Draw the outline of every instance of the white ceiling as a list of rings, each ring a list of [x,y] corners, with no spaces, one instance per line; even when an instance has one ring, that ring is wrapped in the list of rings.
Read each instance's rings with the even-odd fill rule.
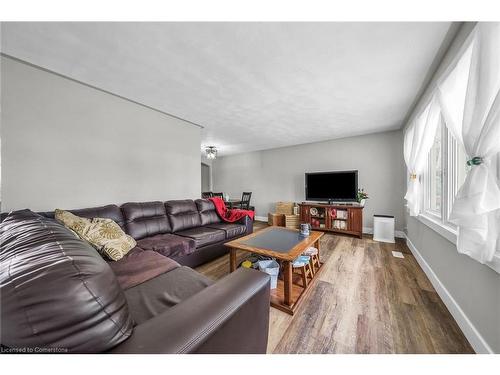
[[[451,23],[2,23],[2,51],[7,54],[204,126],[203,145],[217,145],[222,155],[271,148],[401,128],[406,113],[414,100]]]

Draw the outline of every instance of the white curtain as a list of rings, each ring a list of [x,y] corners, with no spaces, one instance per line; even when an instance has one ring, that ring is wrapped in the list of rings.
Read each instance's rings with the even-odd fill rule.
[[[433,97],[422,113],[417,116],[406,132],[404,138],[404,158],[409,172],[407,190],[405,197],[411,216],[416,216],[420,213],[421,201],[421,181],[420,176],[425,167],[427,160],[428,154],[432,146],[436,133],[437,126],[440,120],[440,110],[437,99]]]
[[[456,195],[449,220],[458,225],[458,236],[457,245],[458,251],[484,263],[492,260],[495,252],[500,250],[500,188],[498,184],[495,170],[492,164],[493,158],[497,157],[500,151],[500,23],[478,23],[471,35],[471,43],[453,70],[438,86],[438,96],[442,114],[448,128],[467,153],[471,166],[464,183]]]

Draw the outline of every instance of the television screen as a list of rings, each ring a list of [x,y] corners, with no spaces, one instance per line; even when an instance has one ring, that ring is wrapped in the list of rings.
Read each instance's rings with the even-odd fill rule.
[[[358,170],[354,171],[325,172],[317,173],[306,173],[305,178],[305,182],[306,200],[311,200],[320,201],[324,200],[341,201],[356,201],[357,189],[357,178]]]

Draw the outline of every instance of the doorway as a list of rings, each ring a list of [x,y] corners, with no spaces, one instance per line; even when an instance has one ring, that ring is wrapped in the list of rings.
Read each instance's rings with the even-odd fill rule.
[[[202,163],[201,164],[201,191],[204,192],[211,191],[211,183],[210,179],[211,175],[210,166],[206,164]]]

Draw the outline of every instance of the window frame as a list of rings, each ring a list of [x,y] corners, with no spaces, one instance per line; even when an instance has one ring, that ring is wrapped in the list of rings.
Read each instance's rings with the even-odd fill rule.
[[[441,142],[441,182],[442,180],[441,189],[441,207],[439,211],[431,209],[430,199],[431,195],[431,180],[430,176],[431,164],[431,153],[428,154],[425,169],[422,175],[423,181],[422,180],[423,190],[423,196],[421,200],[421,213],[434,221],[446,223],[444,219],[448,217],[447,214],[449,205],[447,192],[448,186],[448,160],[447,155],[448,153],[449,133],[442,118],[440,118]],[[438,133],[437,131],[435,137]]]
[[[434,210],[430,209],[430,195],[431,183],[429,173],[431,166],[431,154],[429,153],[427,160],[426,167],[423,173],[423,178],[424,194],[421,200],[422,204],[421,211],[422,215],[442,223],[442,225],[452,230],[456,233],[457,226],[449,220],[454,198],[460,187],[458,180],[459,156],[458,154],[460,146],[446,126],[444,120],[440,118],[441,134],[441,166],[442,176],[441,195],[442,199],[439,214]]]

